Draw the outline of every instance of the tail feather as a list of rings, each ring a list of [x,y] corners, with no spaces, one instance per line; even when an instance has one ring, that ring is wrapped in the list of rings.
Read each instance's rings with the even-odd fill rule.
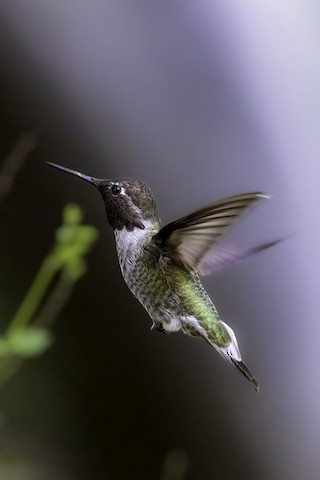
[[[237,367],[240,372],[248,379],[256,391],[257,393],[259,390],[259,385],[257,381],[254,376],[242,361],[241,356],[236,337],[232,329],[226,323],[221,321],[227,331],[229,335],[231,340],[230,344],[226,347],[219,347],[213,344],[213,345],[224,358],[230,362],[233,366]]]
[[[233,359],[230,357],[231,363],[240,370],[240,371],[250,382],[256,391],[257,392],[258,392],[260,387],[255,377],[254,376],[242,361],[238,361]]]

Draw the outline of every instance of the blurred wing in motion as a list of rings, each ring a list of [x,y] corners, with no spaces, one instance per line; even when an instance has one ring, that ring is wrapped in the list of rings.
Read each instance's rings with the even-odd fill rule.
[[[263,198],[269,198],[269,196],[260,192],[252,192],[229,197],[219,201],[211,205],[166,225],[153,237],[155,244],[163,250],[165,254],[171,257],[176,264],[185,266],[199,273],[209,273],[209,271],[220,265],[220,268],[236,262],[247,256],[270,246],[277,242],[273,242],[249,249],[245,249],[241,252],[231,252],[227,253],[227,249],[218,251],[215,255],[213,248],[221,238],[243,213]],[[206,257],[211,249],[210,256]]]
[[[206,254],[204,256],[197,267],[197,273],[204,276],[212,273],[214,274],[231,266],[235,265],[252,256],[281,242],[284,239],[279,239],[252,246],[240,246],[222,243],[215,246]]]

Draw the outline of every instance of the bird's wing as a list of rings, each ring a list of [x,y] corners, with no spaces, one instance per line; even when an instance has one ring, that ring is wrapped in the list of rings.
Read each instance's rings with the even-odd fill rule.
[[[238,219],[243,213],[256,203],[263,198],[269,198],[268,195],[258,192],[252,192],[229,197],[221,200],[211,205],[166,225],[153,237],[155,244],[163,250],[166,255],[170,256],[177,265],[183,265],[199,273],[205,274],[219,266],[237,262],[245,255],[251,254],[256,252],[246,249],[241,253],[232,253],[230,249],[229,254],[220,250],[215,245],[227,231]],[[271,242],[265,246],[255,247],[257,251],[267,248]]]
[[[197,267],[197,273],[200,275],[207,275],[211,273],[216,273],[236,264],[240,263],[244,260],[262,251],[275,245],[283,240],[283,238],[281,238],[254,245],[241,245],[243,246],[221,243],[212,247],[213,248],[207,252],[201,260]]]

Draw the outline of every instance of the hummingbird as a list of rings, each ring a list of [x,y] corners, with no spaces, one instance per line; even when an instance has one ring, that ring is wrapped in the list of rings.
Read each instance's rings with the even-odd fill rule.
[[[226,233],[247,210],[263,199],[271,197],[261,192],[251,192],[230,196],[163,226],[160,219],[154,197],[149,187],[140,180],[132,179],[105,179],[93,177],[51,162],[45,162],[50,166],[79,177],[97,188],[102,196],[106,211],[107,219],[114,232],[117,253],[121,271],[126,284],[151,317],[153,330],[164,333],[182,332],[190,336],[200,338],[217,350],[221,356],[238,369],[249,381],[257,392],[260,387],[255,377],[243,362],[235,334],[231,327],[221,320],[217,310],[201,282],[200,276],[216,272],[276,244],[279,240],[272,241],[249,247],[238,248],[220,241]]]

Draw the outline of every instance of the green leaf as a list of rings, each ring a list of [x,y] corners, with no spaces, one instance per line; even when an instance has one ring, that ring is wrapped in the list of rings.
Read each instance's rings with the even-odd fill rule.
[[[27,328],[21,328],[14,330],[7,339],[7,345],[11,353],[22,356],[30,357],[37,356],[41,354],[49,348],[52,343],[53,339],[51,333],[47,330],[39,328],[33,327]]]

